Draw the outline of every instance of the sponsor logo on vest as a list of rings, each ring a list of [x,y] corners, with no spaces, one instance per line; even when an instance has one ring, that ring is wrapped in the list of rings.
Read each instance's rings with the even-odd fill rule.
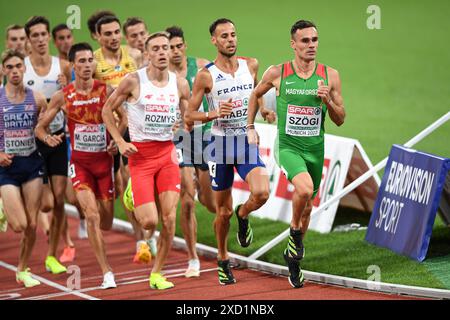
[[[27,83],[28,86],[33,86],[35,84],[34,80],[29,80]]]
[[[161,112],[168,113],[174,108],[170,108],[170,106],[166,105],[160,105],[148,104],[150,105],[145,105],[145,111],[148,112]]]
[[[87,105],[98,104],[100,102],[100,98],[98,97],[96,97],[89,100],[77,100],[73,102],[73,105],[74,107]]]
[[[216,82],[224,81],[225,80],[225,76],[224,78],[221,74],[219,74],[216,79]]]

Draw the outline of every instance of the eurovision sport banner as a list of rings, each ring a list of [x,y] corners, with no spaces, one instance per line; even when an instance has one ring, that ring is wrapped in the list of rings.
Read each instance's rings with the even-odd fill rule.
[[[313,204],[313,212],[320,205],[372,167],[370,160],[357,140],[325,134],[325,156],[321,186]],[[256,123],[256,129],[260,137],[260,144],[259,148],[261,157],[266,165],[270,182],[270,197],[266,204],[251,214],[259,217],[282,221],[290,223],[292,214],[292,197],[294,188],[277,165],[274,158],[274,144],[277,133],[277,127],[273,125]],[[377,195],[380,179],[376,175],[340,201],[347,205],[364,211],[371,212]],[[310,222],[310,229],[323,233],[331,232],[339,202],[337,201],[319,215],[313,216]],[[233,199],[233,207],[246,201],[250,195],[247,183],[242,180],[236,172],[232,191]]]
[[[379,246],[388,248],[397,253],[407,256],[421,262],[425,259],[437,210],[441,200],[441,196],[446,179],[447,174],[450,169],[450,159],[445,158],[410,149],[402,146],[394,145],[391,150],[385,172],[368,228],[365,241]]]

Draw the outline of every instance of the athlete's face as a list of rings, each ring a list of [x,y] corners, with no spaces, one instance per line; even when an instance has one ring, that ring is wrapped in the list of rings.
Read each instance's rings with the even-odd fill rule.
[[[122,36],[121,29],[119,23],[115,22],[110,23],[106,24],[102,24],[98,39],[100,43],[100,45],[109,51],[117,52],[120,48]]]
[[[147,45],[147,56],[149,61],[155,68],[162,69],[169,67],[169,60],[170,46],[169,41],[166,37],[160,36],[149,41]]]
[[[23,76],[25,72],[25,68],[24,61],[18,57],[13,57],[9,59],[3,64],[3,72],[7,79],[7,82],[17,86],[23,82]]]
[[[187,46],[182,37],[175,37],[170,40],[170,62],[173,64],[177,65],[181,64],[184,60],[186,56],[186,52]]]
[[[298,57],[304,60],[309,61],[315,60],[317,52],[318,44],[318,34],[316,28],[312,27],[310,28],[306,28],[301,30],[297,30],[296,32],[291,40],[291,46],[295,53]]]
[[[92,51],[86,50],[82,51],[78,51],[75,56],[75,58],[73,64],[73,68],[75,72],[76,77],[85,80],[87,80],[91,79],[95,69],[95,64],[94,57]]]
[[[70,49],[74,42],[73,36],[71,30],[67,29],[65,29],[57,32],[54,41],[56,47],[59,53],[61,53],[67,55]]]
[[[38,24],[33,26],[30,29],[29,41],[32,49],[32,51],[36,52],[41,55],[48,53],[49,47],[50,35],[45,24]]]
[[[148,35],[148,32],[146,28],[145,24],[141,23],[131,26],[129,26],[126,31],[126,40],[128,44],[131,48],[134,48],[139,50],[144,53],[145,47],[145,41]]]
[[[237,50],[237,37],[234,25],[231,23],[224,23],[218,25],[211,39],[212,43],[216,46],[219,52],[220,53],[228,57],[231,57],[235,55]]]
[[[25,48],[27,40],[26,36],[25,29],[19,29],[17,30],[11,30],[8,32],[6,45],[8,49],[11,49],[16,50],[24,54],[25,54]]]

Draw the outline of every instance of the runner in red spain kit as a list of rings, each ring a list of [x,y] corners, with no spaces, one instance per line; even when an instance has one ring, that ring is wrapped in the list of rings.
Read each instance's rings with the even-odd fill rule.
[[[47,134],[47,129],[54,116],[61,110],[65,111],[71,138],[72,154],[70,164],[70,172],[77,199],[87,219],[88,237],[102,271],[104,279],[101,287],[104,289],[116,287],[113,274],[107,260],[104,243],[101,230],[109,230],[112,226],[115,194],[114,186],[113,161],[112,154],[115,148],[107,132],[102,117],[102,109],[111,90],[105,84],[93,79],[92,75],[95,65],[92,49],[87,43],[80,43],[75,45],[70,49],[69,58],[75,69],[75,81],[65,88],[57,92],[52,98],[45,116],[39,122],[36,132],[37,137],[50,147],[58,146],[62,141],[62,136]]]
[[[103,111],[103,117],[108,130],[117,144],[121,153],[129,158],[129,163],[136,219],[147,231],[158,224],[158,211],[155,201],[156,192],[160,205],[160,213],[162,221],[162,228],[158,241],[158,253],[150,277],[150,286],[154,289],[167,289],[173,287],[173,283],[166,280],[160,273],[171,246],[175,231],[176,209],[179,200],[180,184],[180,176],[175,147],[173,143],[173,129],[176,124],[178,111],[183,115],[189,96],[189,86],[187,80],[169,71],[169,54],[170,50],[169,37],[166,32],[158,32],[149,36],[146,42],[146,51],[149,62],[149,66],[127,76],[108,100]],[[113,112],[121,107],[124,102],[128,102],[126,106],[131,143],[125,141],[116,127]]]

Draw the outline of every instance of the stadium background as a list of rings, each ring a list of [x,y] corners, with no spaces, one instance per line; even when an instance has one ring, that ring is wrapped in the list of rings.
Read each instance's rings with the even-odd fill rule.
[[[337,69],[341,76],[347,117],[344,126],[338,128],[328,121],[326,128],[328,133],[359,139],[374,164],[387,156],[392,144],[406,141],[449,110],[450,86],[448,72],[450,67],[448,35],[450,31],[450,2],[446,0],[415,1],[368,1],[360,0],[330,1],[268,0],[252,1],[174,0],[170,1],[112,0],[89,1],[85,0],[37,1],[27,0],[5,1],[0,2],[0,31],[12,23],[24,24],[31,15],[45,15],[51,20],[51,26],[65,22],[70,15],[65,12],[70,5],[78,5],[81,10],[81,30],[74,30],[75,41],[89,41],[97,47],[90,38],[86,23],[90,14],[99,9],[110,9],[123,21],[130,16],[141,16],[147,23],[151,33],[178,24],[184,29],[190,55],[213,59],[216,49],[210,44],[208,28],[212,21],[220,17],[227,17],[235,22],[238,35],[238,55],[257,57],[260,63],[260,76],[268,66],[293,58],[288,39],[291,25],[300,18],[314,21],[318,26],[320,41],[318,60]],[[302,267],[308,270],[367,279],[367,266],[375,264],[381,267],[381,281],[450,289],[450,231],[437,217],[427,261],[420,264],[364,242],[365,231],[320,235],[311,231],[304,242],[309,251]],[[251,249],[240,249],[231,236],[230,251],[248,255],[287,227],[284,223],[255,219],[254,226],[255,242]],[[450,123],[447,123],[415,147],[420,150],[449,157]],[[199,242],[215,246],[212,224],[213,216],[197,205],[199,228]],[[336,224],[356,222],[367,225],[369,216],[345,209],[339,209]],[[381,8],[381,30],[368,30],[366,23],[370,15],[366,9],[373,3]],[[265,260],[282,264],[281,253],[284,243],[263,256]],[[120,206],[116,206],[118,216],[123,217]],[[0,42],[0,50],[4,50],[4,41]],[[230,232],[236,232],[234,223]],[[178,225],[177,234],[182,235]]]

